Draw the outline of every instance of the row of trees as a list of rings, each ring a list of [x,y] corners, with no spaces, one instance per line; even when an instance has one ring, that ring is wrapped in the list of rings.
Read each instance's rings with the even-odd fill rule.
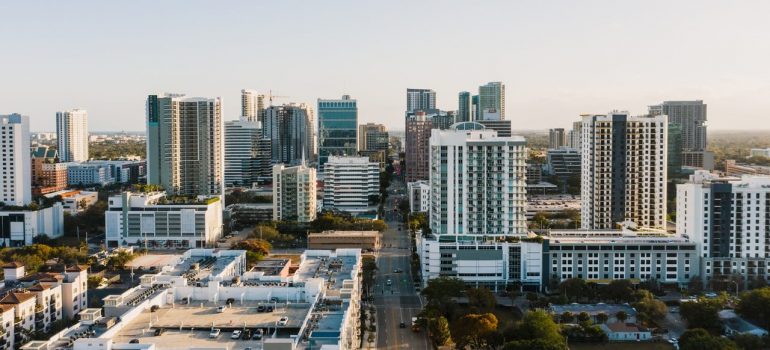
[[[83,246],[78,247],[62,246],[51,246],[44,244],[37,243],[32,245],[15,248],[4,248],[0,249],[0,260],[7,262],[13,261],[18,262],[24,265],[27,272],[36,272],[41,270],[47,261],[54,260],[58,264],[85,264],[90,262],[87,253],[87,249]]]
[[[583,279],[577,278],[570,278],[560,282],[558,286],[559,292],[566,297],[568,302],[587,302],[610,301],[615,303],[630,302],[634,302],[639,300],[641,296],[634,293],[635,291],[634,285],[628,280],[614,280],[607,284],[599,284],[592,282],[587,282]],[[655,290],[654,282],[644,286],[640,285],[640,289]]]
[[[329,230],[347,230],[370,231],[385,231],[388,227],[383,220],[359,219],[345,213],[335,213],[328,211],[324,211],[313,221],[310,224],[311,231],[318,232]]]

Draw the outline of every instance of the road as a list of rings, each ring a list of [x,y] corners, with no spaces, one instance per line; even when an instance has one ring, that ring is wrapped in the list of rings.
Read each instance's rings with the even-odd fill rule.
[[[397,215],[392,214],[399,199],[403,198],[404,187],[402,183],[394,180],[391,188],[399,193],[390,193],[384,209],[391,214],[385,216],[389,229],[383,233],[383,247],[378,254],[377,263],[378,269],[375,280],[375,304],[377,311],[377,334],[376,349],[399,349],[404,348],[429,350],[429,344],[425,330],[416,333],[411,330],[411,320],[421,311],[421,300],[415,289],[411,274],[410,261],[411,252],[410,239],[406,230],[398,230],[402,224]],[[406,328],[399,328],[402,321]],[[386,282],[391,280],[391,286]]]

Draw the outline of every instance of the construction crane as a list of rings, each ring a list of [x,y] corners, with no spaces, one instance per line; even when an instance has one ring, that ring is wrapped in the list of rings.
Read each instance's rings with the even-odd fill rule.
[[[269,105],[272,106],[273,104],[273,99],[274,97],[279,98],[290,98],[290,96],[273,95],[272,92],[272,90],[269,90],[269,96],[268,94],[269,100]]]

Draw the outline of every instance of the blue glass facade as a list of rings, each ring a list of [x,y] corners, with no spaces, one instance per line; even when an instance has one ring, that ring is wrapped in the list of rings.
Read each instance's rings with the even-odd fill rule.
[[[318,119],[319,123],[318,136],[319,158],[319,169],[323,169],[323,165],[327,162],[329,155],[347,155],[352,156],[357,154],[357,144],[358,118],[357,101],[348,97],[350,96],[343,96],[343,98],[338,100],[318,100]]]

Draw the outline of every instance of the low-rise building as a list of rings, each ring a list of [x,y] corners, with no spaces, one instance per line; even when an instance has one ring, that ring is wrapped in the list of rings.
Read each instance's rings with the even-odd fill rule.
[[[764,166],[744,164],[739,164],[734,160],[725,160],[725,175],[730,176],[755,175],[770,175],[770,166]]]
[[[105,221],[106,243],[108,247],[131,246],[138,246],[150,248],[193,247],[204,247],[213,245],[222,234],[222,202],[219,196],[199,196],[195,198],[180,196],[167,196],[166,192],[139,193],[127,192],[109,198]]]
[[[7,247],[15,247],[27,245],[31,245],[35,237],[43,235],[52,238],[57,238],[62,236],[64,232],[64,209],[62,203],[55,203],[48,207],[40,208],[27,206],[21,207],[7,207],[0,208],[0,245]]]
[[[613,280],[624,279],[630,280],[634,283],[654,279],[662,283],[674,284],[685,287],[693,277],[700,275],[699,258],[697,252],[697,244],[682,237],[671,235],[661,230],[624,230],[552,230],[548,235],[543,237],[543,265],[546,271],[544,285],[548,285],[571,278],[577,278],[601,284],[606,284]]]
[[[419,212],[428,213],[430,209],[430,186],[428,182],[429,181],[421,180],[420,181],[410,182],[407,184],[407,188],[410,208],[410,212],[414,213]]]
[[[245,227],[249,225],[253,225],[260,222],[265,222],[272,221],[274,208],[272,203],[239,203],[228,205],[224,213],[225,219],[231,219],[230,223],[234,228],[241,227]]]
[[[368,251],[376,251],[380,249],[381,245],[381,236],[379,232],[375,231],[326,231],[319,233],[308,233],[308,249],[322,249],[326,250],[344,248],[356,248]]]
[[[71,215],[75,215],[83,211],[98,201],[98,192],[85,191],[79,190],[64,190],[55,192],[46,195],[47,198],[53,198],[57,196],[61,196],[64,210],[67,213]]]
[[[148,274],[141,277],[139,285],[118,295],[110,295],[104,298],[104,315],[100,309],[85,309],[80,312],[80,322],[45,341],[32,344],[46,348],[71,347],[75,349],[102,350],[116,349],[153,350],[178,349],[182,343],[185,348],[223,349],[232,347],[232,331],[261,332],[265,339],[240,339],[237,346],[268,349],[358,349],[360,344],[361,252],[356,249],[342,249],[334,251],[308,250],[301,255],[298,266],[285,273],[286,259],[275,264],[280,271],[273,272],[262,269],[246,270],[246,251],[234,250],[193,249],[185,252],[175,264],[163,266],[157,274]]]
[[[545,172],[563,179],[576,176],[579,177],[581,173],[581,157],[580,152],[578,149],[566,147],[560,147],[555,149],[548,149],[546,155],[546,161]]]
[[[744,334],[750,334],[759,337],[764,337],[768,335],[768,331],[765,329],[755,325],[738,316],[734,310],[725,309],[727,310],[721,310],[718,314],[720,321],[722,322],[724,334],[728,336],[734,336]]]
[[[600,324],[600,328],[607,334],[609,341],[647,341],[652,339],[652,333],[650,329],[642,327],[633,323],[615,322],[617,323]]]
[[[62,190],[66,188],[67,184],[67,163],[58,163],[58,157],[57,150],[46,146],[39,146],[32,149],[31,156],[32,192],[33,195],[41,195]]]
[[[110,167],[104,164],[93,164],[86,162],[81,163],[67,163],[68,179],[68,185],[73,186],[105,186],[114,183],[114,179],[110,175]]]
[[[601,314],[607,316],[607,320],[606,323],[611,323],[626,322],[633,323],[637,322],[637,313],[634,308],[627,304],[606,304],[602,303],[596,304],[584,304],[570,303],[572,304],[553,305],[547,310],[554,315],[561,315],[567,313],[575,316],[582,313],[588,314],[593,323],[601,323],[597,316]],[[620,320],[616,317],[620,312],[624,313],[627,318],[624,320]]]

